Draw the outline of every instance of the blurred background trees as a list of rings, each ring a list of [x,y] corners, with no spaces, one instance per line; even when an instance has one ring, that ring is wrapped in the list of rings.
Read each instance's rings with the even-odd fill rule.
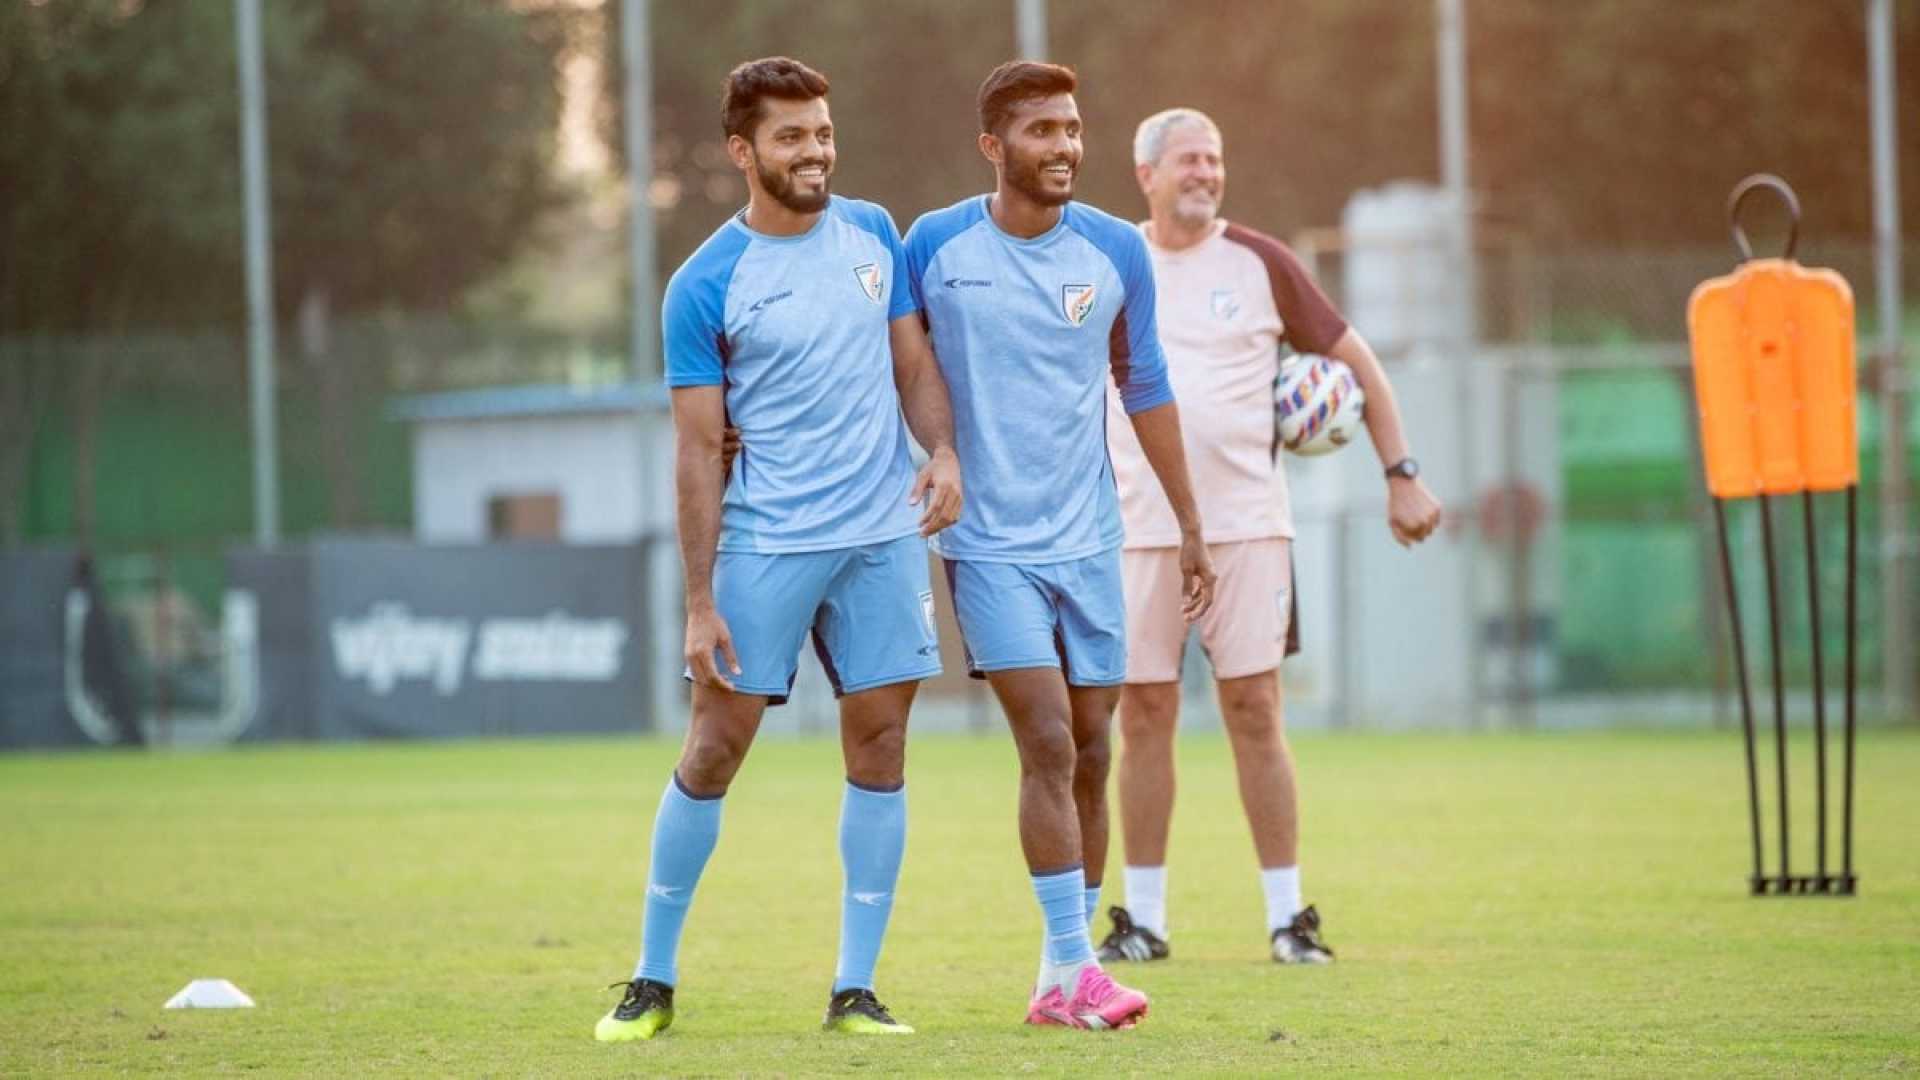
[[[629,285],[618,0],[312,0],[264,5],[274,255],[290,529],[402,524],[406,499],[402,437],[379,413],[386,394],[434,386],[625,377]],[[135,490],[197,468],[222,486],[245,441],[225,423],[199,431],[179,418],[244,407],[242,248],[233,11],[225,0],[5,0],[0,12],[0,537],[96,532],[101,424],[179,429],[180,461],[120,463]],[[1582,263],[1571,276],[1546,263],[1554,336],[1675,332],[1687,276],[1730,263],[1721,206],[1733,181],[1760,168],[1787,175],[1801,192],[1812,245],[1864,245],[1870,229],[1863,17],[1859,0],[1743,0],[1742,4],[1676,5],[1653,0],[1473,0],[1467,5],[1472,181],[1483,215],[1545,256]],[[1124,216],[1139,213],[1129,145],[1138,118],[1177,103],[1214,113],[1229,139],[1229,215],[1283,236],[1334,222],[1356,189],[1438,175],[1432,4],[1401,0],[1197,0],[1176,4],[1052,0],[1049,36],[1054,57],[1079,69],[1089,138],[1082,197]],[[720,140],[717,96],[727,69],[750,57],[787,52],[829,73],[842,141],[838,189],[886,204],[901,224],[991,183],[974,144],[974,91],[987,69],[1013,53],[1012,1],[705,0],[653,4],[654,170],[645,188],[659,224],[658,276],[663,279],[745,196]],[[1897,22],[1907,128],[1920,116],[1920,0],[1905,0]],[[1920,206],[1920,139],[1901,140],[1906,206]],[[137,531],[168,530],[171,500],[153,498]]]

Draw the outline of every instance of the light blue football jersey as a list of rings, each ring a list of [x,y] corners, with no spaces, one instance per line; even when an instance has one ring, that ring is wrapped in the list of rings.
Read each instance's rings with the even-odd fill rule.
[[[773,553],[820,551],[882,542],[918,532],[919,510],[907,503],[914,472],[893,374],[889,322],[916,311],[899,234],[886,210],[872,203],[834,196],[808,233],[786,238],[756,233],[737,214],[720,227],[674,274],[664,295],[663,318],[668,386],[724,385],[728,419],[741,433],[742,446],[725,489],[718,551]]]
[[[950,559],[1045,564],[1077,559],[1119,547],[1123,534],[1116,489],[1107,449],[1105,379],[1113,377],[1129,415],[1173,401],[1156,325],[1154,284],[1148,251],[1137,227],[1084,204],[1068,202],[1056,227],[1032,240],[1013,237],[992,222],[985,195],[921,216],[904,241],[912,291],[927,320],[935,351],[951,395],[966,498],[962,518],[935,540],[942,555]]]

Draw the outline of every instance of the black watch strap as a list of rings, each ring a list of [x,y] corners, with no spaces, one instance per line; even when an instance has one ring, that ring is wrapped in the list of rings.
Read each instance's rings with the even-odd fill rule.
[[[1402,478],[1413,479],[1419,475],[1419,467],[1416,458],[1409,456],[1402,459],[1386,469],[1384,474],[1389,478]]]

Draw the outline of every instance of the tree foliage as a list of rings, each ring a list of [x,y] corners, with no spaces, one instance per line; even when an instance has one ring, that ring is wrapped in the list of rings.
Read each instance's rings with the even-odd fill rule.
[[[551,167],[558,110],[557,61],[567,45],[565,13],[525,14],[498,2],[388,3],[378,0],[318,0],[262,5],[276,278],[283,313],[312,287],[325,286],[340,310],[447,303],[518,250],[558,194]],[[0,275],[0,333],[238,324],[242,310],[242,228],[233,4],[198,0],[10,0],[0,6],[0,222],[7,272]]]
[[[1739,177],[1756,170],[1779,171],[1797,186],[1808,209],[1808,229],[1827,239],[1863,240],[1871,231],[1864,13],[1861,0],[1755,0],[1718,4],[1673,4],[1658,0],[1467,0],[1472,182],[1484,213],[1517,227],[1545,248],[1665,249],[1724,244],[1723,199]],[[1134,125],[1147,113],[1179,104],[1203,108],[1219,119],[1228,140],[1230,215],[1280,234],[1335,222],[1354,190],[1402,178],[1437,182],[1439,170],[1434,5],[1423,0],[1193,0],[1171,3],[1051,0],[1049,30],[1053,58],[1077,68],[1088,133],[1080,196],[1126,217],[1141,213],[1129,149]],[[959,5],[928,0],[820,0],[804,5],[708,0],[698,5],[654,4],[656,172],[676,194],[660,212],[662,269],[677,265],[745,195],[720,147],[717,96],[724,73],[740,60],[784,52],[828,73],[842,146],[837,190],[885,202],[904,226],[917,214],[988,186],[992,178],[974,148],[973,93],[989,68],[1015,54],[1012,0]],[[1920,0],[1899,0],[1896,51],[1905,89],[1920,79]],[[1920,139],[1899,139],[1906,206],[1920,205]],[[1920,98],[1899,94],[1906,130],[1920,122]],[[617,120],[619,81],[613,79],[604,116]],[[618,70],[618,33],[607,34],[611,67]]]

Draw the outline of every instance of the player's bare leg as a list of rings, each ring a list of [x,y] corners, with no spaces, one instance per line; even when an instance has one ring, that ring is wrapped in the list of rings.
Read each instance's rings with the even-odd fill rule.
[[[1107,792],[1111,763],[1111,732],[1114,713],[1120,694],[1120,687],[1070,687],[1069,692],[1076,757],[1073,784],[1073,792],[1080,832],[1085,879],[1090,887],[1102,883],[1109,845],[1109,822]]]
[[[1180,703],[1180,683],[1127,683],[1120,696],[1119,719],[1122,737],[1119,766],[1119,787],[1126,872],[1125,907],[1111,907],[1112,930],[1103,941],[1098,953],[1103,962],[1156,960],[1171,955],[1166,940],[1165,864],[1176,787],[1175,741]]]
[[[676,772],[682,785],[695,797],[708,798],[724,795],[743,762],[760,725],[767,703],[766,696],[740,693],[697,684],[692,687],[692,713]]]
[[[1277,671],[1267,672],[1218,682],[1218,694],[1223,722],[1233,752],[1241,800],[1251,829],[1256,852],[1263,869],[1298,865],[1298,800],[1294,761],[1285,736]]]
[[[844,873],[840,946],[833,990],[822,1025],[828,1030],[856,1034],[913,1034],[913,1028],[895,1019],[875,995],[875,973],[893,902],[905,840],[906,816],[904,781],[905,745],[909,711],[919,682],[907,681],[846,695],[840,702],[841,738],[847,781],[840,825],[840,846]]]
[[[1023,852],[1030,870],[1038,872],[1082,865],[1082,845],[1073,789],[1076,755],[1072,726],[1072,708],[1063,674],[1055,668],[1029,668],[989,673],[988,680],[1007,715],[1020,761],[1019,832]]]
[[[1164,866],[1176,791],[1175,742],[1180,704],[1180,683],[1126,684],[1119,700],[1119,724],[1122,737],[1118,780],[1126,864],[1130,866]]]
[[[871,788],[895,788],[904,782],[905,747],[909,712],[919,686],[918,681],[909,681],[847,695],[840,702],[841,738],[847,778],[856,783]]]
[[[1318,938],[1318,911],[1301,907],[1298,894],[1299,802],[1294,759],[1285,736],[1282,694],[1277,670],[1219,681],[1218,690],[1222,716],[1234,757],[1241,799],[1251,830],[1267,896],[1270,940],[1276,961],[1322,964],[1332,959],[1332,952]]]
[[[1061,671],[1051,668],[1028,668],[989,673],[989,680],[1009,720],[1020,759],[1021,775],[1019,824],[1022,848],[1046,917],[1051,960],[1028,1006],[1027,1022],[1083,1028],[1129,1027],[1146,1015],[1146,996],[1115,984],[1092,958],[1084,914],[1084,856],[1075,789],[1078,754],[1075,736],[1075,705]],[[1090,711],[1099,707],[1098,697],[1087,700]]]

